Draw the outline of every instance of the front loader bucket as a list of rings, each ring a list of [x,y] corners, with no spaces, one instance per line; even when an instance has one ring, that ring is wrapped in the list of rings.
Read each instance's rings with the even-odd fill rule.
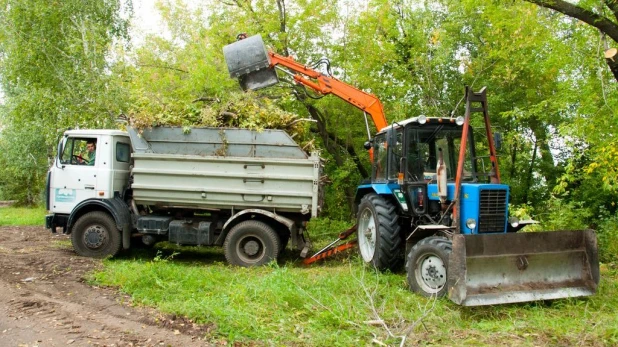
[[[599,281],[599,267],[596,235],[593,230],[572,230],[566,231],[471,235],[454,234],[448,270],[449,297],[453,302],[465,306],[477,306],[585,296],[595,294]]]
[[[270,67],[270,59],[263,41],[260,35],[255,35],[225,46],[223,49],[224,57],[226,61],[229,73],[232,78],[238,78],[243,90],[254,90],[268,87],[277,84],[279,81],[276,73],[274,69]]]

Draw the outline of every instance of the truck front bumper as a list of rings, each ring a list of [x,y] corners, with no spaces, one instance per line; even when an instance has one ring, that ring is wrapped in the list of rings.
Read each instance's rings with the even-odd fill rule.
[[[46,228],[51,230],[52,233],[57,233],[56,228],[58,227],[62,227],[63,229],[63,233],[65,234],[67,233],[67,229],[68,215],[52,214],[48,214],[45,218],[45,224]]]

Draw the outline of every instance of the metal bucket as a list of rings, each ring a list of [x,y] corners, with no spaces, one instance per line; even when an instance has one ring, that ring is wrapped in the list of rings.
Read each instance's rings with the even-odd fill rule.
[[[595,294],[599,281],[599,271],[598,252],[596,236],[594,230],[571,230],[565,231],[472,235],[454,235],[452,252],[450,256],[448,272],[449,297],[453,302],[465,306],[476,306],[522,302],[584,296]]]
[[[255,35],[225,46],[223,52],[231,78],[238,78],[242,88],[245,90],[254,90],[268,87],[277,84],[279,81],[274,68],[270,68],[270,59],[263,41],[260,35]]]

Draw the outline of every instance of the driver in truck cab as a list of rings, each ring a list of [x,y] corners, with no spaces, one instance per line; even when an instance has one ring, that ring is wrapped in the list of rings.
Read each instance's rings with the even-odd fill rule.
[[[95,164],[96,154],[96,141],[94,140],[89,140],[86,145],[87,152],[87,159],[78,156],[78,160],[80,164],[85,165],[93,166]]]

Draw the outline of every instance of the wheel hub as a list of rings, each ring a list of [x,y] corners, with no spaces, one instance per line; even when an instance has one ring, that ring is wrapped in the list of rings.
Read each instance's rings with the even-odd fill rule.
[[[259,251],[259,244],[255,241],[252,240],[245,243],[243,248],[245,253],[246,254],[250,256],[255,256]]]
[[[370,209],[365,209],[362,213],[360,218],[359,227],[359,247],[361,255],[366,262],[371,261],[373,257],[375,252],[376,234],[376,223],[373,214]]]
[[[443,288],[446,283],[446,268],[442,260],[438,257],[434,255],[429,255],[422,260],[420,266],[420,271],[423,284],[430,292],[437,292]]]
[[[96,225],[88,228],[84,234],[84,241],[85,245],[89,248],[98,248],[102,246],[105,242],[107,237],[104,229],[100,226]]]

